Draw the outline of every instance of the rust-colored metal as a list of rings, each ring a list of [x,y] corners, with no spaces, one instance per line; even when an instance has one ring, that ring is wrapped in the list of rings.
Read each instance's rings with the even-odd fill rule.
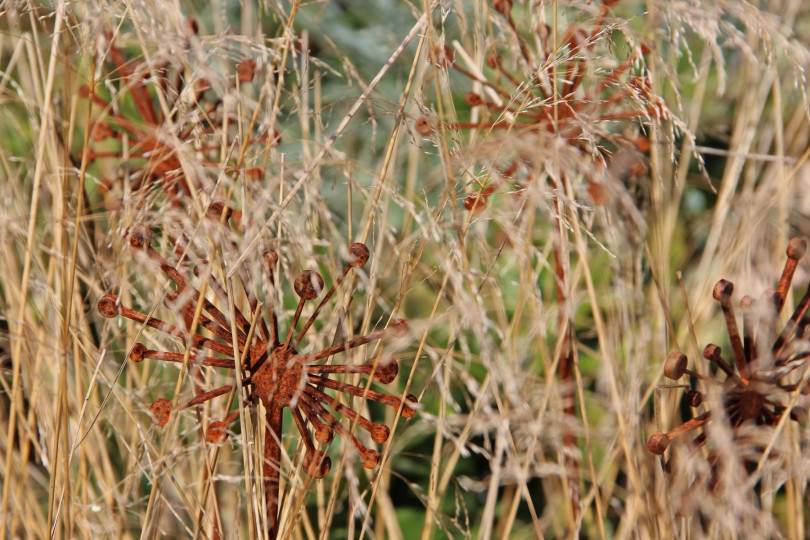
[[[430,53],[430,62],[442,69],[450,69],[483,86],[486,93],[468,92],[465,97],[466,105],[483,111],[483,120],[475,122],[446,122],[445,127],[452,130],[508,131],[514,138],[543,132],[556,135],[591,159],[597,169],[608,166],[623,147],[632,150],[633,159],[623,165],[632,176],[646,176],[646,168],[639,157],[650,149],[650,140],[644,135],[629,137],[609,126],[621,122],[663,117],[667,114],[664,105],[653,97],[648,80],[642,75],[632,75],[633,66],[653,49],[651,43],[643,42],[620,64],[606,72],[602,66],[594,65],[596,45],[605,40],[607,15],[618,0],[604,2],[590,30],[577,25],[568,26],[558,43],[553,43],[551,27],[540,25],[528,39],[519,31],[511,14],[512,1],[493,0],[492,8],[506,19],[508,38],[519,45],[520,56],[508,61],[494,49],[486,58],[486,66],[492,72],[485,78],[459,65],[452,50],[446,46],[436,46]],[[528,182],[519,178],[520,169],[537,165],[539,154],[531,143],[524,150],[518,145],[508,145],[511,155],[517,154],[504,168],[488,177],[488,183],[463,199],[466,210],[482,210],[499,183],[507,181],[521,194]],[[587,178],[588,190],[595,204],[603,204],[609,198],[609,190],[592,178]],[[424,116],[415,121],[415,130],[425,137],[437,129],[437,121]],[[529,79],[518,71],[507,68],[508,63],[531,72]]]
[[[664,469],[674,475],[679,471],[673,459],[665,460],[666,451],[685,433],[695,434],[690,443],[692,453],[712,442],[705,426],[717,418],[725,419],[732,431],[734,443],[746,448],[745,462],[759,458],[750,452],[760,446],[747,441],[738,441],[745,425],[777,426],[792,400],[797,399],[790,411],[790,420],[804,422],[810,403],[810,389],[782,382],[788,375],[805,366],[810,355],[807,351],[810,339],[805,315],[810,304],[810,287],[800,301],[783,330],[777,334],[775,324],[785,303],[798,262],[808,250],[805,239],[792,238],[787,249],[787,259],[776,291],[766,291],[757,303],[749,295],[742,298],[740,304],[743,322],[741,335],[732,301],[734,285],[725,279],[717,282],[712,295],[721,304],[734,361],[724,360],[722,348],[712,343],[704,348],[703,357],[717,367],[716,374],[699,373],[688,368],[688,358],[680,352],[671,352],[665,363],[664,375],[671,380],[683,382],[685,375],[690,388],[683,396],[688,405],[696,411],[696,416],[665,432],[653,433],[648,442],[649,451],[662,457]],[[710,448],[709,458],[710,474],[701,475],[693,483],[689,491],[694,492],[702,484],[710,480],[710,490],[715,490],[721,480],[716,465],[724,459],[720,449]],[[712,402],[722,404],[722,412],[707,410],[698,414],[699,408],[707,408]],[[688,513],[690,504],[681,507],[681,513]]]
[[[108,35],[110,41],[107,59],[115,66],[114,74],[120,77],[121,83],[120,93],[131,96],[137,114],[131,118],[86,86],[80,88],[80,96],[90,100],[102,113],[91,126],[91,139],[95,145],[104,144],[105,150],[97,150],[91,146],[83,150],[89,163],[102,159],[113,159],[120,163],[127,156],[135,190],[156,183],[162,184],[167,193],[174,197],[198,188],[201,183],[184,172],[178,152],[182,147],[191,148],[187,143],[193,140],[203,142],[193,146],[193,151],[202,156],[221,150],[222,138],[220,132],[226,120],[222,111],[222,97],[214,97],[210,84],[205,79],[196,79],[193,89],[189,90],[184,68],[175,69],[173,82],[170,77],[170,63],[159,65],[152,74],[143,64],[130,60]],[[256,61],[246,58],[236,66],[236,74],[230,87],[253,81],[257,68]],[[263,177],[264,173],[261,169],[251,168],[244,171],[249,178],[256,179]],[[202,158],[201,164],[218,171],[222,168],[220,162]],[[170,113],[165,116],[158,104],[156,93],[163,95]],[[124,149],[108,150],[111,141],[117,141],[123,145],[125,138],[129,143],[125,154]],[[250,139],[249,144],[268,142],[269,133]],[[280,134],[274,131],[270,144],[277,144],[280,140]],[[190,33],[197,33],[197,25],[193,21],[187,25]],[[102,182],[102,189],[110,189],[114,182],[108,179]],[[240,164],[229,164],[224,170],[233,173]],[[236,119],[228,119],[232,126]]]
[[[374,423],[326,392],[328,390],[378,402],[396,409],[403,417],[408,418],[415,414],[417,401],[414,395],[393,396],[367,388],[330,379],[331,375],[362,374],[383,385],[392,382],[398,373],[397,361],[390,359],[377,359],[364,364],[323,365],[318,362],[345,351],[407,331],[407,324],[401,320],[393,321],[389,327],[306,355],[298,354],[298,345],[338,286],[352,269],[365,266],[370,252],[362,243],[349,245],[349,259],[341,274],[327,292],[297,334],[296,327],[306,302],[318,298],[324,290],[323,278],[316,271],[304,270],[295,281],[294,288],[300,300],[285,340],[281,342],[274,302],[274,271],[280,257],[273,251],[264,252],[264,259],[271,289],[268,308],[269,318],[260,320],[253,341],[247,342],[251,322],[235,308],[237,353],[245,358],[242,377],[248,402],[260,401],[266,412],[263,471],[269,536],[274,539],[278,533],[280,465],[283,409],[289,408],[306,449],[302,464],[304,470],[313,478],[322,478],[330,471],[331,461],[325,450],[316,446],[311,433],[318,444],[329,444],[336,433],[348,440],[358,453],[364,468],[375,468],[379,462],[379,452],[368,447],[334,415],[339,415],[368,433],[375,443],[381,444],[388,440],[391,431],[386,425]],[[107,294],[98,301],[98,312],[106,318],[122,316],[184,340],[191,339],[193,347],[188,363],[201,366],[235,369],[231,321],[214,303],[204,298],[198,324],[214,335],[213,339],[186,330],[122,305],[114,294]],[[199,300],[199,291],[191,283],[190,277],[172,265],[150,246],[152,233],[144,226],[132,226],[127,233],[130,247],[156,262],[177,287],[177,291],[168,295],[165,304],[180,311],[194,310]],[[130,360],[136,363],[147,359],[182,363],[183,354],[149,350],[143,343],[133,345]],[[206,430],[206,440],[213,445],[227,441],[227,426],[238,418],[237,408],[223,420],[212,422]],[[235,383],[203,392],[178,404],[175,411],[199,405],[233,390]],[[163,427],[173,413],[170,399],[160,398],[149,408],[154,421]],[[209,286],[221,303],[228,304],[228,298],[224,288],[211,276]],[[243,287],[253,310],[259,304],[243,278]],[[202,353],[203,348],[222,356],[207,356]],[[181,296],[187,302],[178,307]],[[197,267],[195,274],[203,276]]]

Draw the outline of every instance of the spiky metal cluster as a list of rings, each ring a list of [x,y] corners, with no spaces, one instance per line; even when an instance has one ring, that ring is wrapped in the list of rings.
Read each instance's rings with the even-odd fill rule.
[[[605,0],[591,29],[573,25],[566,29],[558,43],[552,42],[552,28],[542,24],[527,38],[522,35],[511,16],[512,2],[507,0],[493,0],[493,9],[506,18],[508,31],[520,50],[520,58],[507,60],[494,49],[485,60],[489,70],[483,77],[459,65],[451,48],[438,46],[432,51],[431,60],[438,68],[452,69],[484,87],[485,95],[469,91],[465,97],[466,104],[483,111],[483,119],[476,122],[449,122],[444,125],[450,129],[508,132],[513,137],[544,133],[554,134],[589,157],[597,169],[606,168],[620,148],[629,148],[635,156],[649,151],[650,143],[645,135],[627,136],[616,130],[616,122],[663,117],[666,113],[663,105],[654,99],[646,76],[632,74],[632,66],[652,50],[652,42],[645,41],[617,66],[605,72],[603,67],[595,65],[597,44],[606,39],[606,19],[611,8],[618,0]],[[508,179],[521,191],[527,183],[519,179],[521,166],[535,166],[538,154],[535,144],[508,146],[516,155],[504,169],[489,178],[489,182],[463,201],[467,209],[482,208],[501,180]],[[588,177],[588,190],[598,205],[607,198],[602,185]],[[426,136],[436,130],[435,121],[421,116],[415,123],[416,132]],[[636,156],[628,166],[629,174],[638,177],[646,174],[646,166]]]
[[[330,375],[360,373],[382,384],[392,383],[398,373],[398,363],[391,358],[358,365],[318,364],[323,360],[345,351],[379,340],[390,334],[402,334],[408,328],[404,320],[396,320],[389,327],[307,355],[300,355],[297,350],[299,344],[339,285],[351,270],[366,265],[370,252],[364,244],[356,243],[349,246],[350,258],[342,273],[324,296],[301,329],[297,331],[297,325],[306,302],[317,298],[324,289],[324,281],[320,274],[311,270],[304,271],[295,279],[294,290],[300,299],[285,339],[280,334],[275,308],[274,270],[278,262],[278,254],[267,250],[263,256],[271,289],[268,301],[269,324],[260,317],[252,340],[250,320],[236,307],[235,312],[237,349],[234,353],[231,320],[207,298],[200,299],[200,291],[193,287],[188,276],[173,266],[151,247],[151,232],[144,226],[133,226],[128,232],[130,248],[141,251],[158,264],[178,288],[166,296],[165,303],[170,309],[179,310],[190,326],[198,302],[202,301],[203,312],[198,323],[214,337],[206,337],[121,305],[116,295],[108,294],[99,300],[98,311],[106,318],[121,316],[193,343],[187,364],[228,369],[236,369],[235,358],[243,358],[242,381],[250,401],[260,400],[267,412],[268,432],[275,432],[265,444],[278,445],[281,432],[282,410],[289,407],[305,447],[304,468],[312,477],[321,478],[330,471],[331,461],[324,451],[316,449],[309,428],[319,443],[328,444],[336,432],[349,441],[359,454],[364,467],[373,468],[379,463],[379,452],[367,447],[335,417],[336,413],[369,433],[374,443],[381,444],[389,439],[390,431],[386,425],[374,423],[327,393],[325,389],[378,402],[395,408],[406,418],[414,415],[416,399],[412,394],[396,397],[360,386],[331,380]],[[171,362],[183,362],[184,354],[151,350],[139,342],[132,349],[129,358],[134,362],[150,359]],[[239,416],[236,409],[223,420],[212,422],[206,430],[206,439],[211,443],[222,443],[227,439],[226,427]],[[177,405],[175,411],[201,404],[232,391],[235,383],[201,393]],[[161,397],[150,406],[154,421],[162,426],[168,422],[172,409],[172,401]],[[227,305],[229,300],[226,291],[213,276],[209,276],[209,288],[220,302]],[[250,283],[243,273],[240,279],[251,307],[255,312],[258,301],[250,289]],[[208,275],[206,260],[193,269],[197,277]],[[219,356],[204,356],[203,349],[214,352]],[[277,462],[264,467],[279,467]]]
[[[720,303],[726,323],[734,362],[725,359],[719,346],[711,343],[704,348],[703,356],[717,368],[716,374],[702,373],[689,369],[687,356],[677,351],[669,354],[664,366],[664,375],[675,382],[688,376],[690,389],[685,393],[685,400],[696,412],[694,417],[667,432],[653,433],[647,446],[652,453],[663,456],[675,439],[688,433],[696,434],[691,441],[692,453],[709,444],[709,472],[695,482],[705,482],[721,460],[722,454],[712,447],[707,425],[712,420],[725,419],[736,439],[744,425],[777,426],[790,405],[790,419],[799,422],[806,418],[810,401],[809,388],[782,381],[790,374],[806,365],[810,354],[810,319],[805,318],[810,302],[810,287],[805,294],[781,332],[776,332],[776,323],[784,305],[798,262],[808,249],[805,239],[793,238],[787,247],[787,260],[776,290],[766,291],[758,302],[745,295],[740,302],[742,317],[742,335],[732,304],[733,283],[720,279],[713,291],[713,297]],[[709,403],[722,403],[723,411],[704,410]],[[677,472],[671,456],[664,468],[671,473]]]
[[[222,111],[223,96],[214,96],[209,82],[204,79],[193,80],[193,87],[188,87],[191,81],[184,67],[176,68],[172,79],[171,63],[165,61],[151,72],[145,64],[127,59],[124,53],[109,37],[108,57],[121,81],[120,92],[130,97],[135,107],[134,114],[127,116],[118,104],[112,105],[87,85],[80,87],[80,95],[101,109],[101,113],[90,127],[90,137],[94,144],[109,147],[112,140],[121,148],[97,150],[91,146],[82,150],[87,163],[100,159],[110,158],[116,160],[116,164],[127,161],[135,190],[159,181],[170,194],[188,193],[201,185],[199,179],[189,178],[183,168],[180,157],[180,151],[190,151],[202,156],[202,165],[220,171],[219,155],[215,160],[204,159],[207,155],[222,151],[223,144],[222,131],[228,124],[233,125],[236,120]],[[256,62],[248,58],[236,65],[236,76],[230,87],[253,82],[257,67]],[[261,168],[249,168],[244,171],[248,177],[258,179],[264,175]],[[268,133],[249,139],[248,144],[267,143],[270,138]],[[232,157],[225,171],[232,172],[242,164]],[[187,25],[189,37],[197,32],[197,23],[190,19]],[[100,186],[107,191],[115,182],[105,178]],[[274,130],[270,145],[280,142],[280,134]],[[160,104],[161,97],[168,109],[165,115]]]

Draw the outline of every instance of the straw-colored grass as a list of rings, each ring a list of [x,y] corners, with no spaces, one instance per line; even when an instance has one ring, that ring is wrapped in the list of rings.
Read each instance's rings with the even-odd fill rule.
[[[297,306],[291,283],[302,269],[319,269],[328,285],[342,272],[350,242],[365,242],[372,252],[368,266],[348,277],[302,344],[303,355],[384,327],[394,317],[409,321],[408,339],[355,349],[345,360],[362,364],[382,351],[397,358],[401,370],[386,394],[415,393],[421,405],[412,419],[367,400],[352,397],[351,406],[392,429],[389,441],[377,446],[355,425],[354,433],[383,456],[378,467],[364,470],[350,441],[338,435],[327,449],[334,466],[323,480],[310,479],[302,464],[304,446],[290,416],[284,420],[279,538],[734,538],[807,537],[808,422],[752,428],[770,457],[738,464],[726,481],[689,488],[714,454],[747,456],[724,424],[671,475],[647,448],[648,438],[693,416],[681,402],[685,390],[662,375],[667,353],[681,349],[700,373],[712,371],[700,353],[709,341],[731,350],[713,287],[721,277],[735,282],[735,300],[776,286],[791,236],[810,237],[807,165],[810,137],[804,68],[810,64],[807,6],[800,2],[678,1],[604,2],[514,2],[509,20],[484,0],[418,3],[54,2],[42,5],[8,1],[0,10],[0,535],[23,538],[264,538],[268,530],[262,479],[263,410],[235,395],[183,411],[162,429],[151,420],[148,407],[158,397],[177,400],[236,381],[233,370],[189,370],[157,361],[127,362],[133,344],[188,354],[187,344],[122,318],[103,319],[95,306],[105,293],[181,328],[184,316],[162,302],[173,285],[158,267],[128,247],[124,231],[140,223],[155,232],[153,247],[171,262],[209,260],[213,275],[233,292],[220,309],[253,312],[241,291],[239,271],[248,274],[263,310],[269,300],[261,253],[271,248],[280,255],[276,309],[284,326]],[[90,137],[97,120],[115,127],[117,114],[138,124],[172,154],[195,189],[175,197],[164,178],[145,179],[136,136],[114,141]],[[206,444],[203,429],[239,407],[240,415],[223,446]],[[164,123],[146,128],[131,88],[145,85]],[[241,213],[238,226],[218,224],[205,216],[211,200],[225,200]],[[598,121],[599,101],[624,90],[629,114]],[[204,78],[222,102],[216,113],[194,103],[192,90]],[[570,65],[585,65],[576,100],[558,100]],[[810,278],[807,260],[800,263],[784,313],[791,314]],[[539,128],[493,126],[544,107],[551,111]],[[143,76],[138,82],[107,57],[114,42]],[[511,86],[485,62],[494,49],[520,84]],[[511,112],[465,104],[467,91],[509,105]],[[247,58],[258,62],[255,79],[235,85],[237,63]],[[164,66],[185,76],[184,93],[158,83]],[[573,27],[594,29],[585,48],[565,42]],[[436,59],[446,45],[472,78]],[[564,107],[588,98],[595,102],[568,119]],[[110,103],[89,105],[83,86]],[[803,386],[810,372],[804,366],[790,375]],[[82,148],[121,155],[93,160]],[[644,135],[649,151],[622,142]],[[281,143],[255,135],[278,130]],[[188,17],[198,21],[198,35],[189,33]],[[609,75],[629,57],[628,71]]]

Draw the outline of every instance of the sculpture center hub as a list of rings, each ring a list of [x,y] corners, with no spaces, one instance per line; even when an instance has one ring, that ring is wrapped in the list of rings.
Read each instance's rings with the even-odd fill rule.
[[[295,396],[301,393],[303,389],[303,363],[296,350],[279,345],[271,352],[267,361],[253,374],[252,378],[255,388],[255,393],[262,401],[267,409],[271,404],[275,407],[280,408],[288,406]]]
[[[739,412],[741,420],[744,421],[755,419],[759,417],[765,403],[765,396],[755,390],[746,390],[741,392],[739,398]]]

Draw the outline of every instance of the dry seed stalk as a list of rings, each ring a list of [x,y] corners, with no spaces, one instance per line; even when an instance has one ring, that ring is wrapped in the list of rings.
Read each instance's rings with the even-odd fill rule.
[[[590,31],[578,26],[569,26],[560,43],[551,43],[552,29],[546,25],[539,26],[529,40],[524,38],[511,15],[513,6],[511,0],[493,0],[492,7],[506,19],[509,37],[517,43],[520,55],[508,63],[523,67],[529,78],[508,68],[503,56],[494,50],[485,59],[492,76],[484,78],[457,64],[452,48],[437,46],[431,52],[431,63],[442,69],[453,69],[473,82],[482,84],[489,97],[470,91],[464,96],[467,105],[485,110],[484,119],[477,122],[449,122],[444,125],[449,129],[505,132],[516,138],[528,137],[531,142],[539,134],[549,134],[560,138],[592,162],[595,170],[606,168],[621,150],[632,156],[629,173],[637,178],[647,173],[640,155],[649,151],[650,141],[643,135],[629,137],[616,131],[610,124],[637,122],[645,118],[663,118],[667,113],[660,101],[655,99],[645,76],[632,74],[633,65],[652,51],[652,43],[644,41],[627,58],[604,74],[595,63],[595,48],[608,29],[605,23],[611,9],[619,0],[605,0]],[[563,206],[558,196],[568,194],[567,177],[563,173],[557,181],[549,174],[553,207],[553,249],[559,337],[558,376],[562,386],[563,413],[573,421],[576,417],[574,364],[575,358],[575,336],[569,298],[564,251],[565,229],[562,225]],[[483,209],[500,180],[510,178],[518,187],[517,193],[523,193],[531,180],[518,180],[518,176],[542,168],[543,154],[534,148],[535,144],[524,144],[529,150],[520,149],[520,145],[510,145],[517,155],[487,184],[462,200],[465,208],[472,211]],[[575,521],[580,515],[579,473],[576,436],[571,425],[567,425],[564,435],[564,454],[570,503]],[[603,185],[587,175],[589,193],[596,204],[602,204],[609,197]],[[415,123],[415,130],[426,137],[435,131],[435,122],[422,116]]]

